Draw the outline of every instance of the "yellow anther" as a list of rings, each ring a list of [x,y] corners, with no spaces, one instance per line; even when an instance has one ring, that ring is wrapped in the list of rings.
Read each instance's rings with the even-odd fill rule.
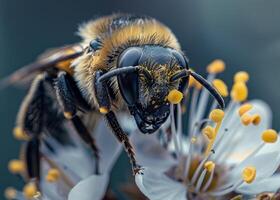
[[[60,173],[58,169],[53,168],[49,170],[48,173],[45,178],[47,180],[45,181],[52,182],[56,182],[60,177]]]
[[[191,143],[194,143],[192,144],[196,143],[197,139],[196,137],[192,137],[191,139]]]
[[[72,119],[73,117],[73,113],[69,112],[64,112],[64,117],[67,119]]]
[[[255,179],[256,175],[256,168],[252,166],[250,166],[245,168],[244,168],[242,172],[242,177],[244,182],[248,183],[252,183]]]
[[[244,71],[239,71],[241,72],[237,72],[234,77],[234,81],[235,83],[240,82],[245,82],[246,83],[249,79],[249,74],[248,73]]]
[[[99,112],[103,114],[106,114],[110,111],[105,107],[100,107],[99,110]]]
[[[207,72],[210,73],[214,74],[222,72],[225,70],[225,65],[224,61],[220,60],[221,59],[217,59],[213,61],[207,66]]]
[[[240,102],[246,100],[248,96],[248,89],[245,83],[243,82],[238,82],[234,84],[231,92],[231,96],[234,101]]]
[[[180,103],[183,97],[183,93],[182,93],[179,91],[175,89],[174,89],[170,91],[167,97],[168,101],[173,104],[177,104]]]
[[[24,195],[27,199],[31,199],[39,193],[35,184],[36,183],[29,183],[25,185],[23,189],[23,193]]]
[[[29,137],[23,129],[19,127],[15,127],[13,130],[13,134],[16,139],[21,140],[28,140],[29,138]]]
[[[17,192],[14,188],[10,187],[9,187],[5,189],[4,194],[4,195],[6,199],[11,200],[16,199],[17,193]]]
[[[278,135],[276,131],[272,129],[267,129],[269,130],[265,130],[262,134],[262,140],[267,143],[275,143],[277,141],[278,137]]]
[[[223,81],[219,79],[215,79],[212,83],[213,85],[217,90],[223,97],[227,97],[228,95],[228,90],[227,86]]]
[[[251,116],[251,120],[254,125],[256,125],[260,124],[261,120],[261,116],[259,114],[255,114]]]
[[[8,168],[11,173],[15,174],[24,172],[25,168],[25,165],[23,161],[19,160],[11,160],[8,164]]]
[[[251,104],[247,103],[244,104],[240,107],[238,112],[239,112],[240,117],[247,112],[253,108],[253,106]]]
[[[196,82],[196,81],[191,75],[189,78],[189,87],[195,86]]]
[[[212,172],[213,171],[215,167],[215,163],[212,161],[208,161],[204,164],[204,168],[209,172]]]
[[[243,125],[247,126],[252,122],[252,118],[248,113],[247,115],[246,113],[241,116],[241,121]]]
[[[209,116],[209,118],[213,121],[217,123],[221,122],[224,116],[224,111],[220,109],[216,109],[212,110]]]
[[[202,131],[203,134],[210,140],[214,139],[215,135],[215,129],[212,127],[208,125],[208,126],[205,127]]]

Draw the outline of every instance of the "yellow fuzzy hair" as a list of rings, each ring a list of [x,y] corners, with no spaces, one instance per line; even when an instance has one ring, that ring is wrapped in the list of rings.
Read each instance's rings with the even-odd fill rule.
[[[105,17],[86,23],[79,28],[79,34],[83,39],[82,46],[87,47],[92,40],[98,37],[101,41],[102,44],[100,49],[92,55],[86,54],[75,60],[73,64],[75,71],[75,76],[84,95],[93,105],[97,105],[93,88],[93,76],[96,70],[100,69],[108,71],[112,68],[116,67],[118,57],[122,51],[131,46],[152,45],[158,45],[172,48],[180,51],[180,46],[177,39],[169,28],[154,19],[146,19],[137,21],[137,23],[132,23],[115,30],[110,30],[110,24],[115,18],[121,16],[117,14]],[[113,80],[112,87],[118,98],[118,87],[115,79]],[[108,59],[114,57],[109,65]]]

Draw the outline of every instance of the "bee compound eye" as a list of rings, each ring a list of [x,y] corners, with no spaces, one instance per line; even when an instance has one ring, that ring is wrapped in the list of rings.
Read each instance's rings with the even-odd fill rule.
[[[142,54],[142,50],[139,48],[135,47],[131,47],[124,51],[120,56],[118,64],[119,67],[136,66],[138,65],[139,59],[140,59]]]
[[[174,57],[175,57],[178,62],[178,64],[184,68],[187,68],[188,70],[188,61],[186,57],[181,53],[177,51],[173,50],[172,53]]]

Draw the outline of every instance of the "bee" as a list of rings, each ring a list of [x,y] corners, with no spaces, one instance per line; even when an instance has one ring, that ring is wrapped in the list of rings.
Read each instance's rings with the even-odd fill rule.
[[[83,120],[82,116],[86,113],[100,113],[103,115],[96,115],[97,118],[104,117],[116,138],[123,144],[131,163],[134,174],[139,172],[140,168],[137,164],[132,146],[127,135],[123,130],[119,123],[115,113],[124,108],[133,116],[138,127],[141,132],[150,134],[156,132],[167,119],[170,113],[170,104],[166,98],[170,91],[174,89],[184,92],[188,86],[188,82],[190,75],[202,84],[216,99],[221,107],[224,108],[224,101],[217,91],[202,77],[189,69],[188,62],[175,36],[170,29],[152,17],[123,14],[115,14],[90,21],[79,27],[79,34],[83,40],[79,43],[70,45],[49,51],[40,56],[37,61],[20,69],[3,81],[1,85],[21,82],[27,79],[33,79],[30,89],[21,106],[16,123],[16,131],[26,133],[29,137],[26,149],[27,166],[29,177],[39,179],[40,173],[40,156],[39,149],[42,137],[51,122],[56,121],[61,122],[69,120],[81,138],[93,151],[97,163],[96,172],[98,174],[98,149],[88,127]],[[55,103],[59,105],[63,119],[55,116],[52,108]]]

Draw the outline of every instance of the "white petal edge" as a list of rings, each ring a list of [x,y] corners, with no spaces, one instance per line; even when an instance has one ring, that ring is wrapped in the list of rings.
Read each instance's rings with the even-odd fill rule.
[[[93,175],[81,181],[76,185],[73,187],[68,196],[68,200],[101,200],[103,197],[106,191],[108,184],[109,176],[108,174],[104,174],[102,175]]]
[[[252,195],[257,194],[264,192],[276,192],[280,187],[280,174],[276,174],[271,177],[261,180],[257,182],[253,182],[252,184],[244,184],[237,189],[237,192],[244,194]]]
[[[164,174],[159,172],[155,169],[147,168],[142,169],[143,175],[138,173],[135,177],[135,181],[137,185],[141,192],[151,200],[186,200],[187,198],[187,187],[182,184],[171,179]]]

